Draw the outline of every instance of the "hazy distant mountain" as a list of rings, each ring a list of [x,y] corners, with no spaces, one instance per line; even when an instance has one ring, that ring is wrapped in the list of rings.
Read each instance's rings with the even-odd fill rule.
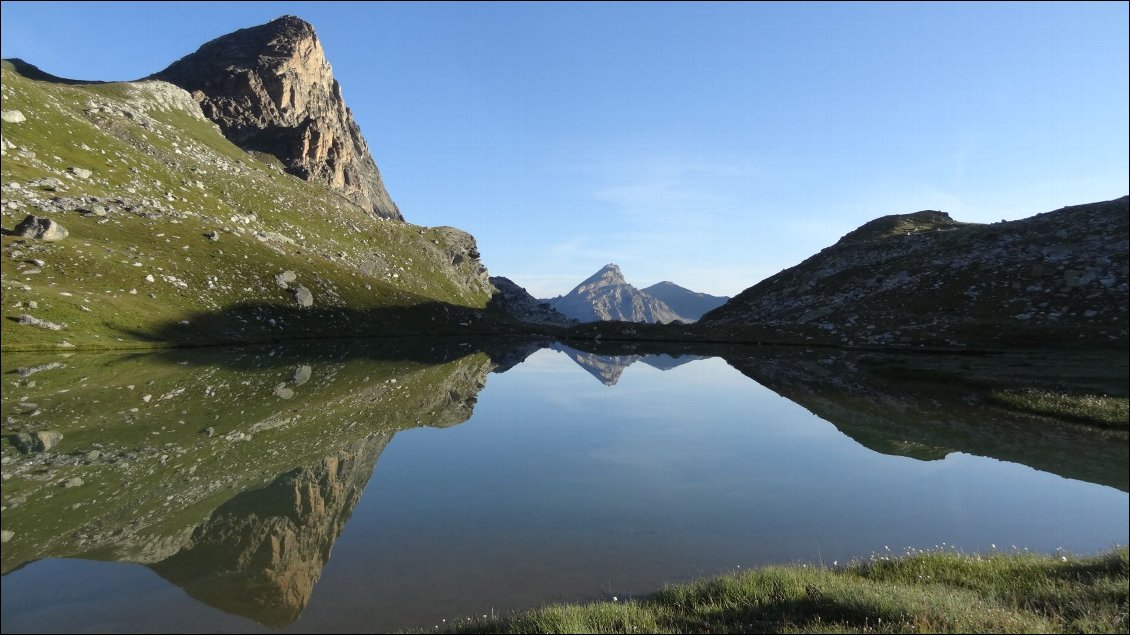
[[[650,354],[639,357],[639,361],[662,371],[670,370],[690,362],[708,358],[708,356],[687,354],[683,355],[657,354]]]
[[[693,291],[668,281],[663,281],[643,289],[642,291],[666,304],[685,321],[696,321],[706,313],[720,306],[730,299],[728,296],[715,296]]]
[[[583,322],[616,320],[645,323],[667,323],[677,320],[686,320],[661,301],[627,283],[617,265],[609,264],[584,281],[567,294],[547,301],[553,308],[567,316]]]

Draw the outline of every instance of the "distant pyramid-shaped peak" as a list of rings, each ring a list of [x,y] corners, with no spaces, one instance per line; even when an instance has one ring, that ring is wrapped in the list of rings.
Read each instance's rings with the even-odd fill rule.
[[[602,286],[627,284],[627,283],[618,265],[610,263],[599,270],[580,284],[577,288]]]

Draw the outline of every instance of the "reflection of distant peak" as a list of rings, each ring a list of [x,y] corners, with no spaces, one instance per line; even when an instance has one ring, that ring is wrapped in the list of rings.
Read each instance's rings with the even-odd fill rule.
[[[618,382],[624,370],[633,363],[641,358],[637,355],[609,356],[583,352],[559,343],[554,343],[549,347],[553,350],[563,353],[605,385],[612,386]]]
[[[670,370],[693,361],[705,359],[709,356],[694,355],[648,354],[640,358],[640,361],[648,365],[663,371]]]
[[[261,489],[243,492],[216,509],[209,519],[195,530],[189,543],[177,553],[150,566],[158,574],[181,587],[193,598],[230,613],[244,616],[271,627],[282,627],[296,620],[306,606],[335,541],[343,529],[375,467],[376,460],[392,438],[391,434],[369,436],[312,466],[286,472]]]

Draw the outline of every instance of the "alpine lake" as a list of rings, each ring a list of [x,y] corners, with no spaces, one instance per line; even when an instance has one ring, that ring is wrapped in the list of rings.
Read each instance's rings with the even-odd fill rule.
[[[1130,540],[1130,455],[1125,424],[1097,425],[1071,408],[1044,407],[1026,396],[1054,394],[1072,403],[1127,403],[1127,357],[1124,351],[904,354],[830,349],[537,342],[337,341],[228,349],[185,349],[135,353],[6,354],[3,358],[2,619],[3,632],[258,632],[429,631],[460,618],[504,613],[554,602],[640,597],[668,584],[774,562],[826,566],[923,550],[1098,553]]]

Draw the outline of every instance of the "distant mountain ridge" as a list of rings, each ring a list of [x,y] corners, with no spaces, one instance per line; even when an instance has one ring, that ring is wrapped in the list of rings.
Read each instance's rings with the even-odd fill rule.
[[[568,294],[547,300],[548,304],[568,317],[584,322],[601,321],[624,321],[644,323],[667,323],[686,320],[666,304],[629,284],[616,264],[608,264],[573,289]]]
[[[722,305],[729,300],[729,296],[716,296],[693,291],[669,281],[664,281],[642,289],[643,292],[665,303],[686,322],[696,321],[708,312]]]

